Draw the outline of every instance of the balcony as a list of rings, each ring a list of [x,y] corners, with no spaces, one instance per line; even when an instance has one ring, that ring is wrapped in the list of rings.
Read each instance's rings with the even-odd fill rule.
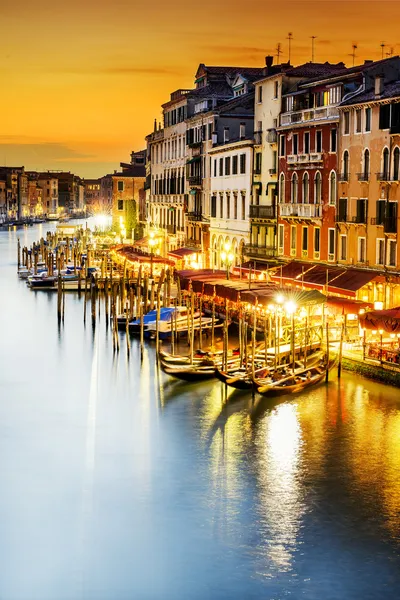
[[[253,174],[256,175],[261,175],[261,166],[256,166],[255,165]]]
[[[358,224],[366,224],[366,216],[364,215],[357,215],[348,218],[347,222]]]
[[[277,173],[277,169],[275,168],[270,168],[269,170],[269,174],[272,175],[276,175]]]
[[[340,214],[336,215],[335,220],[338,223],[347,223],[349,219],[348,220],[348,215],[345,213],[338,213]]]
[[[272,205],[250,205],[249,210],[250,208],[249,217],[251,219],[276,219],[276,207]]]
[[[318,152],[314,153],[310,153],[309,158],[309,162],[322,162],[323,158],[322,156],[322,152]]]
[[[249,257],[256,257],[260,258],[262,257],[267,258],[271,258],[276,256],[276,250],[274,246],[264,246],[264,247],[256,245],[246,244],[243,248],[243,254]]]
[[[338,106],[331,106],[329,107],[320,107],[312,109],[308,109],[286,113],[280,115],[280,126],[285,126],[295,124],[301,124],[306,122],[324,120],[334,120],[339,118]]]
[[[345,172],[347,173],[342,173],[338,174],[338,181],[341,182],[348,182],[349,180],[349,173]]]
[[[202,144],[202,141],[193,141],[195,140],[188,142],[188,144],[187,144],[189,148],[200,148]]]
[[[321,218],[322,214],[322,204],[293,204],[280,204],[280,217],[301,218]]]
[[[275,128],[272,128],[267,130],[267,142],[271,144],[277,143],[277,132]]]
[[[382,218],[376,217],[372,217],[370,220],[370,224],[372,225],[379,226],[383,226],[384,224],[384,220],[382,216]]]
[[[186,215],[186,219],[189,221],[202,221],[202,214],[197,212],[187,212]]]
[[[187,177],[187,180],[190,186],[201,186],[202,184],[202,179],[201,175],[195,175]]]
[[[323,160],[323,156],[321,152],[316,153],[304,154],[295,154],[287,156],[287,165],[302,164],[320,162]]]
[[[380,173],[376,173],[377,179],[378,181],[385,182],[389,182],[390,180],[390,176],[389,172],[382,172]]]
[[[254,134],[254,141],[255,145],[261,145],[262,143],[262,131],[255,131]]]
[[[357,173],[358,181],[363,182],[368,182],[369,180],[369,173]]]

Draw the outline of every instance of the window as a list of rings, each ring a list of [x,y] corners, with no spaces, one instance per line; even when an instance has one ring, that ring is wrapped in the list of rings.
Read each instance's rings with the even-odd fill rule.
[[[338,221],[341,222],[347,222],[347,213],[348,199],[346,198],[339,198],[339,202]]]
[[[277,99],[279,94],[279,83],[280,82],[276,81],[274,83],[274,99]]]
[[[238,217],[238,205],[237,194],[234,194],[234,219],[237,219]]]
[[[118,200],[118,210],[121,211],[123,210],[123,202],[125,201],[121,200]]]
[[[297,155],[298,153],[298,134],[293,134],[292,150],[292,154]]]
[[[333,261],[335,257],[335,229],[333,228],[329,228],[328,231],[328,259],[329,261]]]
[[[297,229],[295,225],[290,227],[290,242],[291,254],[294,255],[295,255],[296,251],[296,243]]]
[[[315,254],[319,254],[320,250],[320,228],[318,227],[319,228],[314,228],[314,252]]]
[[[393,180],[398,182],[399,178],[400,156],[400,151],[398,147],[397,146],[394,150],[393,155]]]
[[[332,205],[336,204],[336,174],[333,170],[330,175],[330,179],[329,181],[330,185],[329,196],[329,203]]]
[[[223,176],[223,158],[220,158],[219,161],[219,176]]]
[[[340,260],[344,261],[347,260],[347,235],[340,235]]]
[[[309,176],[307,172],[303,174],[302,191],[302,201],[305,205],[309,203]]]
[[[337,129],[332,129],[330,133],[330,152],[335,153],[337,150]]]
[[[226,208],[227,206],[226,217],[228,219],[230,219],[230,195],[228,192],[226,195]]]
[[[385,213],[386,201],[384,200],[378,200],[376,203],[376,225],[383,225],[384,223]]]
[[[279,180],[279,203],[284,203],[285,201],[285,180],[284,173],[281,173]]]
[[[367,107],[366,109],[365,107],[365,132],[370,132],[371,130],[371,108]]]
[[[355,112],[355,132],[357,133],[361,133],[362,110],[360,109],[356,109]]]
[[[321,173],[318,171],[315,176],[314,183],[314,201],[317,205],[321,203],[322,195],[322,182]]]
[[[242,220],[245,220],[246,216],[245,212],[246,206],[246,199],[244,194],[241,195],[242,206],[241,217],[242,215]]]
[[[240,123],[239,130],[239,135],[240,139],[244,139],[246,136],[246,127],[245,123]]]
[[[258,103],[262,103],[263,89],[261,85],[258,88]]]
[[[385,255],[384,248],[384,239],[380,238],[379,237],[376,241],[376,264],[379,265],[384,265],[384,259]]]
[[[229,127],[224,127],[224,143],[229,141]]]
[[[363,263],[367,262],[366,261],[366,238],[364,237],[359,237],[358,240],[358,262]]]
[[[363,176],[365,181],[369,180],[370,162],[370,154],[368,149],[367,148],[364,152],[363,167]]]
[[[316,150],[314,150],[318,153],[322,152],[322,132],[323,131],[320,130],[316,131]]]
[[[305,132],[304,135],[304,152],[305,154],[309,154],[310,152],[310,134],[309,132]]]
[[[382,179],[386,182],[389,178],[389,152],[388,148],[385,148],[383,152],[382,161]]]
[[[279,253],[283,253],[284,243],[284,226],[283,224],[279,224],[278,227],[278,251]]]
[[[348,181],[349,175],[349,152],[346,150],[343,155],[343,177],[345,181]]]
[[[357,210],[356,217],[356,222],[359,223],[366,223],[366,199],[357,199],[356,206],[356,212]]]
[[[246,172],[246,154],[241,154],[240,157],[240,174],[245,174]]]
[[[302,248],[303,252],[308,253],[308,227],[303,227],[302,230]]]
[[[235,175],[238,173],[238,156],[236,155],[235,154],[232,158],[232,174]]]
[[[388,253],[387,262],[389,266],[396,266],[396,241],[394,240],[388,240],[388,246],[387,251]]]
[[[343,112],[343,135],[348,135],[350,132],[350,114],[349,112],[345,112],[344,114]]]
[[[226,157],[225,160],[225,175],[230,175],[230,169],[231,159],[230,157]]]
[[[279,156],[283,157],[284,155],[285,157],[285,137],[284,135],[280,135],[279,140]]]
[[[389,104],[385,105],[380,105],[379,110],[379,129],[389,129],[390,127],[390,108],[391,108]]]
[[[256,160],[255,161],[255,173],[257,174],[261,174],[262,164],[262,154],[261,152],[257,152],[255,156]]]
[[[296,173],[293,173],[291,181],[291,203],[297,204],[298,200],[298,177]]]
[[[212,196],[211,199],[211,216],[212,218],[216,218],[217,214],[217,207],[216,209],[217,200],[216,196]]]
[[[220,194],[220,218],[223,218],[223,196],[224,195]]]
[[[214,177],[218,176],[217,175],[217,159],[214,159]]]
[[[118,181],[117,183],[117,187],[118,191],[124,191],[124,181]]]

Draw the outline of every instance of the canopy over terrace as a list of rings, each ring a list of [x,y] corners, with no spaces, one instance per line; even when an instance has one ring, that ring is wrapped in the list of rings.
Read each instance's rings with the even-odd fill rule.
[[[370,330],[382,330],[388,333],[400,333],[400,306],[395,308],[386,310],[375,310],[364,313],[359,318],[361,327]]]
[[[131,245],[119,245],[112,248],[112,253],[116,253],[114,254],[121,259],[126,259],[131,262],[148,263],[152,262],[155,264],[163,264],[173,266],[174,262],[156,255],[152,255],[146,252],[142,251],[135,247]]]
[[[351,268],[347,268],[336,266],[328,266],[317,264],[312,264],[300,261],[293,261],[279,268],[272,277],[273,280],[281,283],[281,285],[292,285],[324,291],[327,294],[338,294],[352,298],[356,298],[356,292],[368,283],[378,278],[382,278],[382,273],[379,271]]]
[[[225,271],[218,271],[205,270],[201,271],[178,271],[177,275],[180,281],[181,289],[186,290],[192,289],[194,292],[203,294],[207,296],[215,296],[235,302],[243,301],[252,304],[261,304],[265,306],[276,303],[278,296],[282,296],[282,303],[290,301],[294,302],[298,306],[303,306],[323,303],[327,299],[324,295],[316,290],[301,290],[294,288],[279,288],[276,283],[261,282],[257,281],[251,284],[251,290],[247,281],[243,281],[238,278],[227,280]]]

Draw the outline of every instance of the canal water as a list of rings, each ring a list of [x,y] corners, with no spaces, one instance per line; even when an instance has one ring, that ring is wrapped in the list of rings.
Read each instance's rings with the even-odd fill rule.
[[[155,600],[254,599],[367,600],[399,598],[400,590],[400,391],[344,373],[342,379],[293,398],[252,403],[252,397],[224,391],[221,383],[186,384],[174,381],[156,370],[154,344],[147,344],[142,365],[137,341],[133,339],[129,360],[123,336],[119,355],[113,355],[112,340],[102,311],[95,330],[83,321],[83,298],[67,294],[64,324],[58,329],[56,294],[30,291],[16,276],[17,236],[25,246],[40,238],[51,226],[44,224],[29,228],[0,232],[0,600]]]

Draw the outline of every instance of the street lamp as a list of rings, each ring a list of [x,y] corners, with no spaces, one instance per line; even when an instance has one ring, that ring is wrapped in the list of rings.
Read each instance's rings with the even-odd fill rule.
[[[153,259],[154,247],[156,246],[157,242],[157,241],[154,237],[154,232],[150,232],[150,236],[148,244],[149,244],[150,250],[150,266],[151,264],[150,272],[150,276],[152,279],[153,275]]]
[[[224,262],[226,266],[226,270],[227,278],[229,281],[229,272],[230,266],[233,262],[234,258],[234,254],[231,251],[231,245],[229,241],[226,241],[224,245],[224,250],[220,253],[221,259],[223,264]]]
[[[382,365],[383,361],[383,336],[384,330],[382,329],[379,330],[380,340],[380,362]]]

